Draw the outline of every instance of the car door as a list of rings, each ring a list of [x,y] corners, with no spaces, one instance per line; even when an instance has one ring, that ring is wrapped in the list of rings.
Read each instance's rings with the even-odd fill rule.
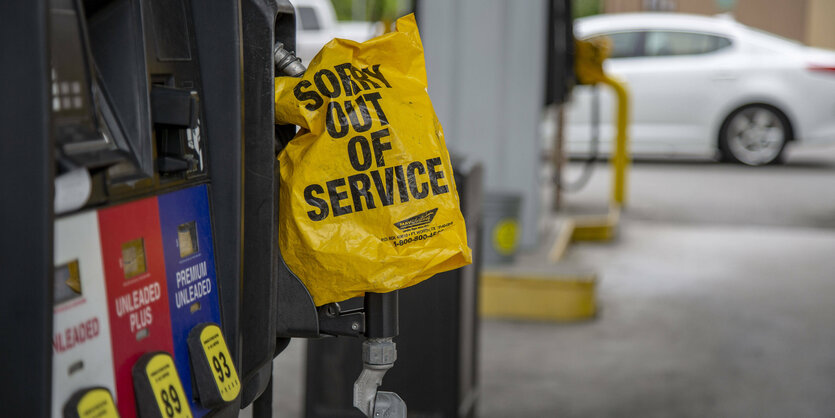
[[[687,31],[662,30],[631,31],[632,40],[637,43],[632,56],[620,57],[615,54],[605,64],[606,72],[625,81],[631,94],[631,123],[630,136],[633,152],[658,154],[677,153],[712,153],[715,149],[715,135],[710,131],[711,109],[715,108],[725,84],[734,78],[727,48],[731,43],[728,38],[712,34]],[[612,136],[613,98],[611,94],[603,94],[601,102],[601,134],[604,140]],[[578,92],[578,106],[591,107],[591,94],[586,92]],[[619,34],[610,34],[613,44],[617,45]]]
[[[711,131],[712,109],[716,108],[715,103],[726,87],[724,82],[734,77],[731,72],[726,47],[731,46],[728,38],[706,33],[665,30],[645,31],[643,56],[627,63],[612,62],[609,70],[615,74],[621,74],[627,81],[633,94],[633,118],[635,125],[635,139],[655,148],[672,152],[712,152],[715,148],[715,136]]]

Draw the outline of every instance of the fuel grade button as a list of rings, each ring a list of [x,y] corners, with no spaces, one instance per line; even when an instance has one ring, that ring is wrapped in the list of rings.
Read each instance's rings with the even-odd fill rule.
[[[84,389],[78,391],[72,395],[65,405],[63,410],[64,418],[119,418],[120,416],[114,402],[112,395],[108,389],[103,387],[93,387]]]
[[[207,322],[197,325],[189,332],[188,345],[199,402],[203,407],[213,408],[236,399],[240,393],[241,385],[231,356],[221,330],[217,324]]]
[[[193,418],[181,381],[174,364],[172,356],[164,351],[145,353],[135,364],[132,371],[138,416],[142,418]]]

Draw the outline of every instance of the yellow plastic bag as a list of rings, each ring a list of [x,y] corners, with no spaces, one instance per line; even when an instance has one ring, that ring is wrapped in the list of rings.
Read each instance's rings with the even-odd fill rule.
[[[428,96],[423,49],[414,16],[410,15],[396,21],[396,31],[361,43],[340,39],[331,40],[313,60],[302,78],[280,77],[276,79],[276,123],[300,125],[300,131],[279,155],[280,168],[279,245],[286,264],[305,284],[317,305],[340,301],[369,292],[387,292],[416,284],[435,274],[469,264],[472,257],[466,241],[466,231],[443,133]]]

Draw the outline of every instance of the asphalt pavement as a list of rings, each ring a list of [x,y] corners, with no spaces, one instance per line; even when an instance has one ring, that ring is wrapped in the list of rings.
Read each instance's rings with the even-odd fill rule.
[[[828,417],[835,411],[835,177],[835,147],[793,149],[784,165],[756,168],[698,160],[686,161],[638,160],[631,171],[629,200],[616,241],[606,244],[572,244],[561,264],[596,269],[600,278],[598,295],[601,311],[596,320],[574,324],[551,324],[485,320],[483,327],[482,362],[482,397],[479,405],[481,417]],[[565,196],[566,211],[584,213],[604,210],[610,181],[607,164],[601,163],[586,190]],[[571,163],[574,176],[581,163]]]
[[[560,324],[494,320],[482,321],[479,412],[480,417],[785,417],[826,417],[835,411],[835,208],[835,147],[792,149],[784,165],[754,168],[706,161],[639,160],[631,169],[628,207],[624,210],[617,239],[607,244],[573,244],[564,255],[563,265],[595,269],[599,276],[598,298],[601,309],[597,319],[571,324]],[[304,342],[296,341],[275,361],[275,416],[298,417],[302,413]],[[610,178],[606,163],[599,163],[586,189],[564,197],[566,211],[586,213],[605,210]],[[575,162],[567,175],[575,175],[580,164]]]
[[[780,226],[804,228],[835,228],[835,146],[819,147],[789,147],[785,164],[760,167],[753,167],[720,163],[704,159],[677,160],[673,162],[668,159],[636,159],[628,177],[629,199],[625,214],[628,219],[679,224],[698,224],[740,226]],[[606,207],[611,182],[607,162],[595,164],[590,183],[578,193],[564,195],[565,210],[583,213],[601,210]],[[578,177],[582,164],[574,161],[564,175],[569,181]]]

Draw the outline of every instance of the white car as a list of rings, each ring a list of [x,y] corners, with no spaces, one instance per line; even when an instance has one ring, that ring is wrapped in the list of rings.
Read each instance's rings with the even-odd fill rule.
[[[737,23],[730,18],[660,13],[637,13],[594,16],[575,20],[575,35],[579,40],[608,35],[612,42],[612,51],[604,66],[606,72],[626,82],[631,95],[630,148],[634,155],[693,155],[716,156],[750,165],[763,165],[780,161],[786,144],[797,141],[810,142],[835,141],[835,52],[813,48]],[[590,86],[576,86],[567,114],[566,135],[568,153],[574,155],[588,153],[590,145],[593,95]],[[614,132],[614,95],[603,85],[600,89],[600,153],[609,153]]]
[[[342,22],[338,21],[331,0],[291,0],[296,10],[297,25],[296,54],[301,59],[304,65],[308,65],[312,59],[326,43],[335,38],[340,38],[363,42],[381,33],[381,29],[376,22],[362,22],[356,21]]]

